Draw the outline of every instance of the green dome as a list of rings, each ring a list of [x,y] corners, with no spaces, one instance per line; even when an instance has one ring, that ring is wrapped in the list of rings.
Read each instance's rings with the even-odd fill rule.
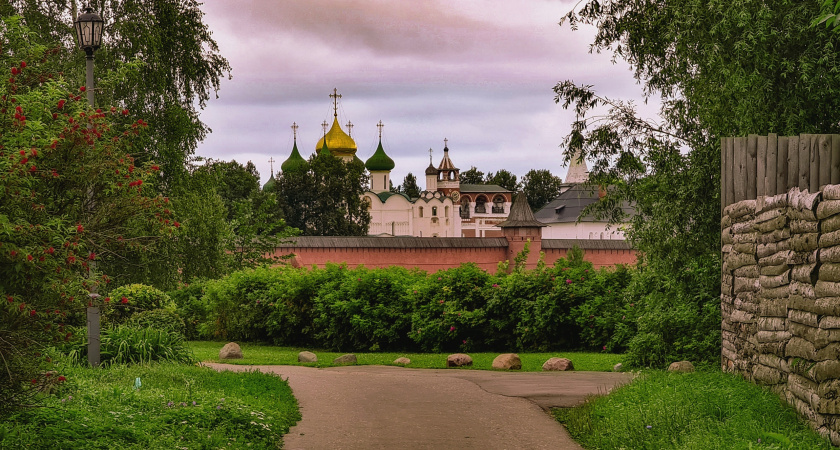
[[[267,181],[263,187],[262,189],[267,192],[273,190],[274,187],[276,183],[275,177],[274,179],[273,174]]]
[[[283,162],[281,166],[281,170],[286,173],[293,171],[304,171],[308,169],[308,163],[300,154],[297,148],[295,140],[294,146],[292,152],[290,156],[287,160]]]
[[[366,161],[365,166],[369,171],[389,171],[395,168],[395,162],[389,157],[388,157],[383,148],[380,140],[378,147],[375,153]]]
[[[318,155],[325,155],[332,156],[332,151],[331,153],[327,145],[326,141],[324,141],[322,146],[319,152],[318,151]]]

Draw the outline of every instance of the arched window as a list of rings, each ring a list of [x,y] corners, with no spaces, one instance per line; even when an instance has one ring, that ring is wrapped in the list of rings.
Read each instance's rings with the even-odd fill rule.
[[[487,203],[487,199],[483,195],[479,195],[476,199],[475,213],[486,213],[486,209],[485,204]]]
[[[433,205],[432,210],[432,216],[435,217],[437,216],[437,207],[434,207]]]
[[[445,206],[444,217],[449,217],[449,206]]]
[[[501,195],[498,195],[494,197],[492,211],[495,214],[501,214],[505,212],[504,209],[505,198]]]
[[[469,208],[470,198],[466,196],[465,196],[461,198],[460,203],[460,216],[462,219],[466,219],[470,218],[470,210]]]
[[[420,218],[424,217],[424,209],[421,205],[421,207],[419,207],[419,216]]]

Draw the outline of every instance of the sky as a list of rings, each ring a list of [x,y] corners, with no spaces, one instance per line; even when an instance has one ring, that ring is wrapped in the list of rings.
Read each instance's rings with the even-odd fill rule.
[[[390,175],[395,186],[410,171],[423,188],[430,147],[435,167],[440,162],[446,138],[451,159],[463,172],[473,166],[486,173],[506,169],[521,178],[529,169],[546,169],[565,179],[562,143],[575,116],[554,102],[553,86],[564,80],[593,85],[599,95],[635,100],[647,117],[656,111],[641,101],[641,90],[626,62],[612,63],[610,54],[593,54],[588,51],[595,29],[583,27],[577,31],[557,24],[576,2],[549,0],[512,1],[508,0],[411,1],[403,0],[206,0],[201,10],[221,53],[232,64],[232,79],[223,81],[217,99],[210,100],[200,117],[213,131],[197,149],[198,156],[256,164],[264,184],[271,172],[269,158],[274,158],[274,172],[290,154],[293,142],[292,123],[299,125],[297,143],[302,155],[308,159],[323,132],[320,124],[333,118],[333,88],[342,96],[338,103],[339,124],[354,123],[351,134],[357,144],[359,158],[365,160],[373,154],[378,143],[377,122],[383,121],[382,146],[397,165]]]

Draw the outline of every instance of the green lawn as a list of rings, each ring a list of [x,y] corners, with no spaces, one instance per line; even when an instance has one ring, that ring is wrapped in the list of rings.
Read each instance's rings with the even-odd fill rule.
[[[104,369],[69,367],[61,371],[68,379],[57,393],[46,398],[44,407],[22,411],[0,422],[0,449],[117,449],[280,448],[283,436],[300,418],[297,404],[287,383],[276,376],[252,372],[246,373],[217,372],[210,369],[188,365],[152,364],[148,365],[115,366]],[[140,377],[141,388],[135,389],[135,379]]]
[[[333,367],[332,361],[344,353],[244,343],[240,343],[244,359],[219,361],[219,350],[224,346],[224,342],[192,341],[188,343],[199,361],[220,362],[245,365],[302,365],[318,367]],[[551,353],[518,353],[523,364],[522,371],[541,371],[542,364],[551,357],[565,357],[573,361],[576,371],[611,371],[614,365],[622,361],[624,355],[604,353],[572,352],[555,352]],[[418,368],[445,368],[447,354],[423,353],[355,353],[359,365],[394,365],[393,361],[402,356],[409,358],[412,363],[407,367]],[[474,362],[472,369],[480,369],[491,370],[492,361],[499,353],[469,353]],[[311,351],[318,356],[318,363],[297,363],[297,353],[305,350]]]
[[[722,449],[833,449],[831,445],[810,429],[798,415],[793,408],[782,402],[778,396],[737,376],[713,371],[706,371],[684,374],[651,371],[645,372],[631,383],[615,390],[608,396],[595,398],[577,408],[553,410],[555,417],[566,425],[573,438],[588,449],[611,450],[625,449],[646,450],[676,449],[697,450]]]

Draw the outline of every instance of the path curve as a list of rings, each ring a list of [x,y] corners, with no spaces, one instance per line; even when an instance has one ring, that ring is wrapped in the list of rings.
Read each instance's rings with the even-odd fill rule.
[[[287,450],[310,449],[582,449],[546,411],[550,407],[569,407],[581,403],[588,395],[605,394],[618,385],[628,382],[633,376],[624,373],[586,372],[507,372],[451,369],[415,369],[386,366],[349,366],[318,369],[300,366],[251,366],[202,363],[217,370],[273,372],[288,380],[301,409],[302,418],[283,439]]]

